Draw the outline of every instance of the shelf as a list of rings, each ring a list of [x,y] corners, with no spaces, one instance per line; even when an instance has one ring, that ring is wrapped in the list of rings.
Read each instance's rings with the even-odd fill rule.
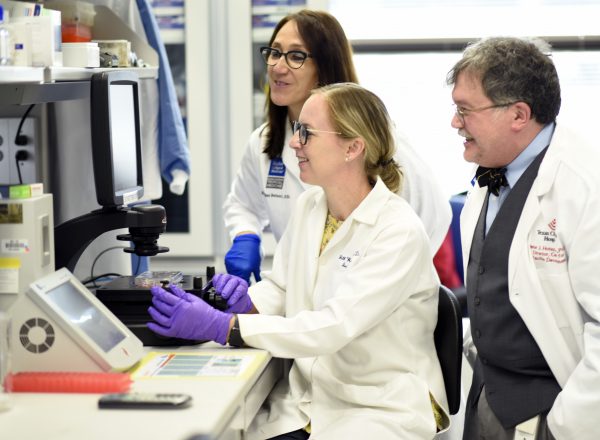
[[[156,17],[165,16],[184,16],[185,14],[184,6],[170,6],[172,7],[164,6],[154,6],[152,9],[154,14]]]
[[[115,69],[131,71],[137,73],[140,79],[154,78],[158,77],[158,67],[147,67],[105,68],[89,68],[67,67],[47,67],[44,72],[44,82],[49,83],[59,81],[70,81],[89,80],[93,74],[101,72],[115,70]]]
[[[0,105],[26,105],[38,103],[45,103],[88,98],[90,93],[89,80],[93,74],[104,71],[116,70],[108,68],[75,68],[57,67],[39,68],[17,67],[10,66],[0,68]],[[126,68],[125,70],[135,71],[141,79],[148,78],[157,78],[159,68],[151,67],[149,68]]]
[[[44,78],[44,68],[42,67],[35,68],[31,67],[11,66],[0,66],[0,84],[17,82],[22,83],[31,82],[36,83],[43,82]]]
[[[252,31],[252,40],[253,42],[266,43],[269,41],[272,35],[274,28],[253,28]]]
[[[81,81],[79,82],[36,83],[15,83],[11,84],[5,83],[0,84],[0,105],[25,105],[88,98],[90,93],[89,81]]]
[[[284,16],[298,11],[306,7],[306,4],[298,5],[291,5],[288,4],[284,5],[264,5],[252,6],[252,15],[265,14],[275,14]]]

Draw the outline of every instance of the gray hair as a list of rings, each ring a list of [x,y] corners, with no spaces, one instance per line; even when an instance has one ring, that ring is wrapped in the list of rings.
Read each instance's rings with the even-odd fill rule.
[[[520,101],[528,104],[532,112],[532,117],[540,123],[544,124],[555,121],[560,109],[561,101],[560,86],[557,72],[551,57],[551,46],[545,41],[538,38],[489,37],[472,44],[466,48],[461,59],[456,63],[447,75],[447,83],[451,85],[455,84],[460,73],[467,72],[480,78],[485,95],[491,99],[494,104],[502,104]]]

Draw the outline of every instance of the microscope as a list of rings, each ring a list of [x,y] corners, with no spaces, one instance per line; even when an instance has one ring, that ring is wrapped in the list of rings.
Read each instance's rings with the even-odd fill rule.
[[[139,205],[131,208],[121,207],[103,208],[63,223],[55,228],[55,254],[56,268],[65,267],[73,272],[79,258],[88,245],[98,236],[108,231],[128,227],[130,233],[118,235],[117,239],[131,242],[133,246],[123,249],[128,253],[134,253],[139,256],[153,256],[159,253],[167,252],[168,248],[157,245],[158,236],[166,230],[166,213],[161,205]],[[147,311],[152,299],[150,288],[156,284],[166,287],[170,284],[177,284],[183,289],[199,297],[220,310],[227,308],[227,302],[216,293],[211,282],[215,267],[208,267],[206,284],[201,276],[184,275],[179,272],[146,272],[138,276],[120,276],[94,290],[96,297],[146,345],[159,346],[175,346],[195,344],[204,342],[162,337],[147,329],[146,324],[151,318]]]
[[[128,253],[134,253],[139,256],[152,256],[169,251],[166,247],[157,246],[159,235],[165,232],[167,221],[164,207],[152,204],[129,205],[139,200],[143,195],[138,90],[138,79],[136,73],[125,71],[107,71],[91,75],[91,118],[92,152],[96,196],[101,208],[63,223],[55,227],[55,260],[56,270],[64,267],[73,272],[81,255],[94,239],[106,232],[127,227],[130,233],[118,235],[116,239],[130,242],[131,246],[123,250]],[[96,297],[102,302],[146,345],[185,345],[202,342],[160,337],[147,329],[146,323],[151,320],[147,310],[153,300],[149,289],[154,285],[179,284],[181,288],[205,300],[215,307],[222,309],[227,307],[226,301],[216,294],[210,281],[215,269],[209,268],[205,285],[201,277],[185,276],[178,272],[147,272],[139,276],[121,276],[97,288]]]
[[[158,236],[166,231],[166,213],[164,207],[157,205],[141,205],[130,208],[113,206],[100,209],[60,224],[55,229],[55,263],[57,268],[65,267],[73,272],[80,257],[84,251],[94,239],[107,231],[129,227],[129,234],[122,234],[117,236],[117,240],[123,240],[133,242],[133,247],[124,248],[126,253],[134,253],[139,256],[152,256],[169,251],[168,247],[161,247],[157,245]]]

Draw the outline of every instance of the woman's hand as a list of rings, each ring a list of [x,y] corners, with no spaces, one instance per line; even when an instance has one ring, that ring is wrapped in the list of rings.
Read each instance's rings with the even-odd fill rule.
[[[248,293],[248,283],[243,279],[234,275],[220,273],[213,276],[212,282],[216,292],[227,301],[228,307],[225,312],[232,313],[247,313],[254,309],[254,306]]]
[[[169,291],[159,286],[155,286],[150,289],[153,296],[151,307],[147,310],[154,321],[147,323],[147,327],[159,335],[194,340],[212,340],[224,345],[226,344],[231,321],[234,316],[230,313],[222,312],[210,306],[206,302],[174,285],[169,285]]]

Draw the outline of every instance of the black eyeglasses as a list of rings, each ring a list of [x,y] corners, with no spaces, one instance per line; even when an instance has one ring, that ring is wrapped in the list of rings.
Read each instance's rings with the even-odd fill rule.
[[[299,140],[301,145],[306,145],[308,140],[309,135],[313,132],[327,133],[340,135],[343,133],[339,132],[329,131],[314,129],[310,129],[301,123],[297,121],[292,122],[292,130],[294,135],[297,131],[299,134]]]
[[[283,52],[277,49],[270,47],[261,47],[260,52],[266,64],[270,66],[274,66],[278,63],[282,56],[284,56],[288,66],[293,69],[299,69],[304,63],[307,58],[312,58],[312,55],[300,50],[292,50],[287,52]]]

